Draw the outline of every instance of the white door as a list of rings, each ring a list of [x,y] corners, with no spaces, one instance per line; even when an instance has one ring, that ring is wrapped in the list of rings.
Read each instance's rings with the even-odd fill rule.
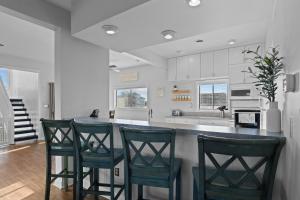
[[[188,56],[182,56],[184,57],[179,57],[177,60],[177,80],[187,80],[189,77],[189,71],[188,60]]]
[[[214,72],[214,77],[224,77],[228,76],[228,49],[224,49],[226,50],[215,51],[214,54],[214,68],[213,66]]]
[[[201,61],[200,70],[201,68],[200,72],[201,78],[209,78],[213,77],[213,52],[206,52],[201,54]]]
[[[177,63],[177,58],[170,58],[172,59],[168,59],[168,81],[176,81]]]
[[[199,80],[200,78],[200,64],[201,66],[200,58],[200,54],[195,54],[197,55],[192,55],[188,56],[188,62],[189,68],[188,79],[191,80]]]

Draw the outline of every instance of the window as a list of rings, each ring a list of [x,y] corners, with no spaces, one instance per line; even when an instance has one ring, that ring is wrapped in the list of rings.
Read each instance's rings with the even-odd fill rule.
[[[204,110],[213,110],[219,107],[220,106],[228,106],[228,84],[226,83],[204,83],[199,85],[199,109]]]
[[[1,79],[3,83],[5,88],[8,89],[9,87],[9,70],[4,68],[0,68],[0,79]]]
[[[116,107],[119,108],[146,108],[148,99],[147,98],[148,95],[146,94],[148,93],[147,88],[129,88],[125,89],[117,89],[116,92]]]

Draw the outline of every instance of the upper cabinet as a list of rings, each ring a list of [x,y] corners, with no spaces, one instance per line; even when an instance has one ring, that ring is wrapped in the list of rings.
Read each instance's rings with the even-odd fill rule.
[[[181,81],[183,80],[187,80],[189,77],[189,71],[188,60],[188,56],[185,56],[177,58],[177,80]]]
[[[201,69],[201,59],[200,54],[194,54],[196,55],[192,55],[188,56],[188,64],[189,68],[188,79],[191,80],[198,80],[200,79]]]
[[[208,78],[213,77],[213,72],[214,72],[213,68],[214,66],[213,67],[214,60],[213,62],[214,56],[213,52],[206,52],[201,54],[201,78]]]
[[[213,66],[214,71],[213,73],[214,77],[227,77],[228,75],[228,49],[224,49],[226,50],[215,51],[214,54],[214,68]]]
[[[243,47],[237,47],[233,48],[230,48],[229,51],[229,65],[235,65],[244,63],[244,54],[242,53],[245,48]]]
[[[175,58],[170,58],[172,59],[168,59],[168,81],[176,81],[177,79],[177,59]]]

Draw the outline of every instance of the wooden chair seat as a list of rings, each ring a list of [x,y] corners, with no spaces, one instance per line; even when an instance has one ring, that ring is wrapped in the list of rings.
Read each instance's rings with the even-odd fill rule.
[[[107,168],[107,169],[111,168],[112,164],[115,166],[120,162],[123,160],[123,149],[118,148],[114,148],[114,157],[113,164],[110,156],[104,154],[106,150],[101,148],[97,150],[98,153],[81,152],[82,159],[82,163],[83,167],[90,166],[88,167],[99,168]]]
[[[246,181],[242,188],[229,188],[228,185],[227,181],[221,178],[216,178],[213,183],[213,184],[206,183],[206,192],[207,198],[212,200],[216,199],[229,200],[241,200],[239,199],[248,200],[261,200],[263,196],[263,195],[262,191],[255,189],[250,189],[256,187],[255,183],[252,184]],[[245,175],[245,171],[239,170],[226,170],[226,177],[228,177],[233,183],[237,183],[239,179]],[[206,178],[208,178],[215,174],[217,170],[214,168],[210,167],[206,167]],[[193,167],[192,172],[194,177],[199,177],[199,168],[197,167]],[[195,183],[199,188],[200,186],[199,179],[195,179]]]

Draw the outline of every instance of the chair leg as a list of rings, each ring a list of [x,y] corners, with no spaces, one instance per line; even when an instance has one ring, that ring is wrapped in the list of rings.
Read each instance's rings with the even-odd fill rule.
[[[169,200],[173,200],[174,198],[174,188],[173,184],[174,186],[173,182],[172,182],[169,189]]]
[[[77,186],[76,191],[76,200],[82,200],[83,198],[83,169],[81,165],[77,163],[78,165],[77,164],[78,178],[78,182],[76,186]]]
[[[94,168],[93,171],[94,181],[93,181],[95,185],[94,188],[93,186],[94,191],[99,191],[98,182],[99,184],[99,169],[98,168]],[[95,194],[94,197],[95,200],[98,200],[99,199],[97,194]]]
[[[111,168],[110,171],[110,191],[111,192],[110,195],[111,193],[110,197],[111,195],[110,199],[113,200],[114,200],[114,168]]]
[[[181,168],[177,174],[176,179],[176,200],[180,200],[181,198]]]
[[[198,192],[196,184],[195,179],[193,179],[193,200],[198,200]]]
[[[46,179],[45,194],[45,200],[49,200],[50,198],[51,181],[51,167],[52,163],[51,160],[51,156],[47,156],[46,165]]]
[[[77,169],[75,157],[74,155],[73,160],[74,158],[73,163],[73,176],[74,174],[73,179],[73,198],[74,200],[76,199],[76,195],[77,185],[76,187],[77,183]]]
[[[63,164],[64,162],[63,166],[65,171],[64,173],[67,177],[68,171],[68,156],[64,156],[63,159]],[[68,189],[68,178],[63,178],[63,180],[64,190],[67,191]]]
[[[138,185],[138,200],[143,200],[143,185]]]

